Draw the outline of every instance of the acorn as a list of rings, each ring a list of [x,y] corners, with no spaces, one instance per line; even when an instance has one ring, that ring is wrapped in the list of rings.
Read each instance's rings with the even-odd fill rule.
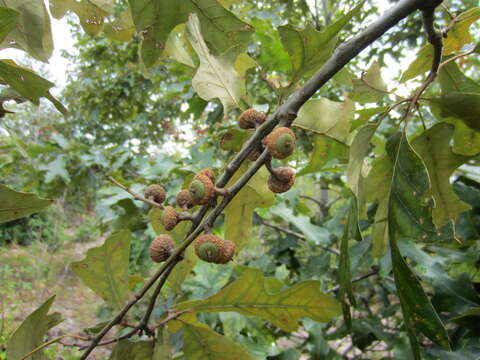
[[[151,244],[149,250],[150,256],[154,262],[162,262],[168,259],[172,253],[173,249],[173,239],[169,235],[165,234],[161,234],[154,239]]]
[[[166,197],[166,193],[164,188],[161,186],[157,184],[153,184],[148,186],[144,189],[144,195],[146,199],[152,200],[157,203],[160,204],[164,202]]]
[[[194,245],[195,252],[199,258],[207,262],[214,263],[219,263],[225,259],[224,248],[224,244],[223,240],[219,237],[215,235],[211,234],[205,234],[200,236],[195,240]]]
[[[236,246],[232,241],[226,240],[224,241],[223,242],[222,251],[222,255],[218,262],[220,264],[224,264],[232,260],[235,252]]]
[[[214,195],[214,185],[210,177],[199,173],[193,179],[190,185],[189,189],[192,199],[194,205],[205,205],[211,200]]]
[[[176,201],[177,205],[183,209],[188,209],[192,207],[193,207],[193,203],[192,196],[189,190],[188,189],[184,189],[179,192],[176,197]]]
[[[173,230],[176,225],[177,225],[179,218],[177,211],[171,206],[166,206],[163,212],[162,218],[162,222],[164,226],[165,230],[169,231]]]
[[[268,186],[271,191],[275,193],[283,193],[287,191],[292,187],[295,182],[295,173],[293,169],[286,167],[280,167],[272,170],[274,174],[271,174],[268,180]]]
[[[293,131],[286,127],[278,127],[273,130],[268,136],[264,138],[262,142],[266,145],[272,157],[279,159],[285,159],[293,153],[295,147],[296,141],[296,137]]]
[[[263,123],[266,119],[266,115],[257,111],[254,109],[248,109],[241,113],[241,114],[238,118],[238,124],[241,129],[249,129],[254,128],[259,125]]]

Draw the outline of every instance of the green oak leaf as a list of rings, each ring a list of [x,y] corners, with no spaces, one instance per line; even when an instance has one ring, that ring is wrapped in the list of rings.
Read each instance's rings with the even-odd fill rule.
[[[175,27],[171,32],[167,40],[165,47],[164,55],[168,56],[178,62],[191,67],[195,67],[195,62],[194,57],[195,53],[187,37],[186,26],[185,24],[180,24]]]
[[[389,156],[393,163],[393,173],[389,199],[389,219],[395,219],[395,231],[399,232],[402,236],[414,239],[423,242],[431,242],[454,239],[453,224],[450,222],[438,229],[434,225],[432,217],[432,207],[430,193],[431,185],[427,170],[424,164],[420,158],[411,148],[404,134],[398,133],[389,138],[386,145],[386,149]]]
[[[90,35],[94,36],[104,29],[104,18],[113,12],[114,8],[114,0],[50,0],[50,10],[53,16],[58,19],[62,18],[67,11],[72,11],[79,17],[81,26]]]
[[[66,110],[61,103],[52,96],[48,90],[54,86],[50,81],[46,80],[27,69],[17,66],[12,60],[0,60],[0,80],[6,83],[18,93],[38,106],[40,97],[44,97],[51,101],[58,110],[63,113],[66,113]]]
[[[48,330],[63,321],[59,313],[54,313],[47,315],[55,298],[55,295],[45,301],[42,305],[29,315],[13,333],[8,340],[6,350],[6,355],[9,360],[20,360],[24,358],[24,356],[41,345]],[[45,358],[41,350],[33,355],[28,359],[37,360],[41,360]]]
[[[312,24],[308,24],[303,30],[296,29],[290,25],[279,26],[278,31],[280,35],[283,47],[287,52],[289,56],[292,69],[290,89],[301,79],[305,76],[309,76],[315,73],[331,56],[337,44],[339,33],[343,28],[361,8],[363,4],[363,2],[357,6],[347,14],[337,21],[319,32]]]
[[[295,120],[293,126],[325,135],[333,138],[341,142],[346,143],[352,121],[354,117],[354,104],[351,100],[347,99],[343,102],[336,102],[323,97],[319,99],[312,99],[308,101],[301,107]]]
[[[0,6],[14,9],[20,13],[14,29],[7,34],[0,46],[0,48],[14,47],[22,50],[28,53],[37,60],[47,62],[53,51],[53,44],[50,20],[45,4],[43,0],[24,0],[20,1],[14,0],[0,0]]]
[[[5,7],[0,7],[0,42],[2,42],[6,37],[15,27],[21,14],[17,11],[13,9]]]
[[[111,22],[105,23],[103,30],[106,37],[114,40],[126,42],[131,40],[136,31],[135,27],[130,10],[127,9],[121,13],[118,18]]]
[[[370,149],[370,141],[378,128],[378,124],[368,124],[359,129],[351,145],[349,155],[349,160],[347,168],[347,184],[360,202],[360,205],[363,201],[362,188],[365,176],[369,167],[365,162],[365,157],[367,156]]]
[[[252,135],[252,131],[248,131],[239,129],[230,129],[223,134],[220,143],[220,148],[227,151],[237,152],[241,150],[244,142]]]
[[[262,167],[247,183],[226,207],[224,212],[225,216],[225,239],[234,242],[238,251],[247,245],[251,238],[252,222],[253,214],[256,207],[271,207],[275,202],[275,195],[268,189],[267,180],[269,176],[269,171]],[[244,163],[228,183],[227,187],[235,183],[248,168],[248,164]]]
[[[392,174],[392,163],[388,156],[383,156],[375,161],[364,182],[365,201],[379,204],[375,215],[372,233],[372,257],[380,258],[384,256],[387,250],[388,242],[388,225],[387,221],[388,211],[388,196],[391,184]]]
[[[18,192],[9,188],[4,185],[0,184],[0,198],[2,200],[0,204],[0,224],[3,223],[20,218],[25,217],[42,210],[52,204],[53,200],[39,198],[35,194]]]
[[[470,209],[469,205],[461,201],[455,193],[449,180],[455,169],[468,161],[471,157],[454,154],[450,146],[450,142],[454,131],[454,126],[446,123],[439,123],[426,131],[412,141],[412,147],[423,160],[427,168],[431,184],[431,188],[429,194],[433,196],[435,203],[432,213],[434,224],[439,227],[450,221],[455,221],[459,214]]]
[[[478,132],[480,131],[480,93],[455,92],[451,92],[431,100],[438,107],[441,117],[447,118],[449,117],[453,117],[462,121],[470,128]]]
[[[244,84],[235,68],[235,60],[228,56],[217,57],[211,53],[202,35],[198,16],[192,13],[187,24],[188,36],[192,45],[200,59],[200,65],[192,81],[192,85],[200,97],[206,101],[216,98],[220,100],[224,108],[225,114],[232,108],[242,108],[241,101],[246,96]]]
[[[79,261],[71,263],[70,269],[91,289],[99,296],[103,298],[107,303],[117,309],[121,308],[124,304],[129,292],[129,278],[128,274],[131,233],[126,230],[121,230],[110,235],[101,246],[89,249],[85,258]]]
[[[193,324],[184,322],[182,327],[184,339],[184,351],[186,358],[191,359],[214,360],[253,360],[254,358],[243,348],[228,338],[217,333],[202,324]]]
[[[143,33],[143,40],[141,48],[141,57],[144,64],[148,67],[153,66],[159,59],[166,46],[167,39],[170,33],[177,25],[187,22],[189,14],[196,14],[199,19],[199,30],[209,47],[208,51],[216,57],[227,52],[236,55],[244,50],[253,30],[251,26],[240,20],[215,0],[204,0],[200,2],[192,0],[129,0],[133,18],[137,31]]]
[[[480,154],[480,133],[467,125],[460,119],[456,117],[451,117],[451,113],[447,110],[445,113],[444,107],[440,106],[438,102],[430,102],[430,108],[436,117],[456,125],[453,136],[453,152],[458,154],[470,156]],[[441,68],[439,75],[440,84],[443,95],[466,92],[480,94],[480,85],[472,79],[468,77],[461,71],[456,63],[450,62]]]
[[[442,347],[450,349],[448,334],[443,324],[424,291],[419,280],[406,263],[398,247],[398,239],[403,238],[426,238],[431,236],[431,232],[435,230],[430,216],[428,207],[423,204],[430,185],[427,170],[420,158],[413,150],[409,144],[405,133],[398,133],[387,139],[387,152],[393,163],[393,172],[389,199],[388,220],[388,227],[393,271],[398,294],[403,312],[403,316],[414,356],[416,360],[421,360],[420,346],[415,331],[420,331],[431,340]]]
[[[350,305],[356,306],[356,302],[352,287],[349,245],[349,240],[362,241],[362,237],[358,223],[358,206],[356,196],[352,193],[349,200],[349,209],[347,213],[347,218],[345,227],[341,241],[339,263],[339,273],[338,277],[340,286],[339,295],[342,305],[343,314],[347,327],[351,330],[352,325],[350,309]]]
[[[433,59],[434,53],[432,45],[425,45],[420,49],[416,58],[415,59],[402,74],[400,81],[403,83],[424,73],[430,69]]]
[[[240,277],[216,294],[204,300],[196,300],[183,302],[176,305],[178,311],[189,309],[196,312],[236,312],[248,316],[258,316],[287,331],[295,331],[298,327],[298,322],[300,318],[308,317],[317,321],[326,322],[341,314],[340,306],[334,298],[320,292],[320,283],[316,281],[304,281],[282,291],[274,293],[267,292],[265,285],[265,278],[259,269],[250,268],[242,273]]]
[[[153,341],[136,341],[136,342],[125,339],[117,343],[113,349],[110,355],[109,360],[153,360],[154,348],[155,345]]]
[[[473,43],[474,41],[470,32],[470,28],[473,23],[480,19],[480,7],[474,7],[460,14],[456,19],[454,26],[448,31],[448,35],[445,41],[444,48],[442,52],[443,56],[449,55],[453,53],[459,52],[465,44]]]
[[[313,137],[313,143],[314,149],[306,166],[299,172],[297,176],[302,176],[307,174],[319,172],[331,161],[340,162],[345,162],[348,160],[349,148],[347,145],[328,136],[316,134]]]
[[[480,84],[465,75],[460,69],[458,65],[454,62],[450,62],[440,68],[438,79],[439,78],[442,94],[446,94],[458,92],[475,93],[480,93]]]
[[[362,104],[378,102],[388,93],[388,89],[386,84],[382,78],[381,75],[380,67],[378,62],[374,62],[366,72],[362,75],[361,79],[356,79],[352,81],[354,85],[353,90],[348,97],[353,100]]]

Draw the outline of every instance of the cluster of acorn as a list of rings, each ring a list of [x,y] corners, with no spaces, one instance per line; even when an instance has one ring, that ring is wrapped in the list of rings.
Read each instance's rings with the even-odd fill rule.
[[[189,189],[182,190],[177,194],[176,199],[177,205],[183,209],[189,209],[196,205],[207,205],[216,193],[224,193],[224,190],[218,189],[214,186],[215,176],[211,169],[205,169],[195,175],[190,184]],[[223,240],[218,236],[211,234],[205,234],[198,237],[194,243],[194,248],[198,257],[204,261],[219,264],[224,264],[232,260],[235,250],[235,244],[227,240]],[[150,247],[150,256],[154,262],[162,262],[168,259],[171,255],[174,249],[174,243],[172,237],[167,234],[161,234],[154,239]],[[177,223],[185,219],[181,213],[177,212],[173,206],[163,206],[162,224],[167,231],[173,230]],[[165,201],[166,195],[164,188],[156,183],[145,188],[144,193],[146,199],[153,201],[158,204],[162,204]]]
[[[267,136],[263,139],[262,144],[266,147],[273,158],[280,159],[284,159],[290,156],[294,151],[296,143],[296,137],[294,133],[290,128],[284,127],[277,127]],[[282,193],[288,191],[293,185],[295,181],[295,173],[293,169],[286,167],[271,168],[271,166],[266,166],[271,173],[268,182],[268,186],[271,191],[275,193]],[[262,124],[266,119],[265,115],[253,109],[248,109],[241,114],[238,119],[238,124],[241,129],[252,129]],[[252,151],[247,157],[253,161],[257,160],[264,148],[260,146],[259,148]]]
[[[181,190],[176,197],[177,205],[184,210],[189,209],[196,205],[206,205],[213,199],[216,194],[224,195],[228,193],[228,189],[219,189],[215,187],[215,175],[211,169],[205,169],[194,176],[188,189]],[[194,242],[195,252],[199,258],[207,262],[219,264],[224,264],[232,260],[235,252],[235,244],[212,234],[207,233],[198,237]],[[272,157],[278,159],[285,159],[293,153],[296,142],[295,134],[288,127],[277,127],[267,136],[263,140],[261,146],[250,153],[248,158],[254,162],[259,157],[263,150],[264,145]],[[267,167],[271,174],[268,180],[268,187],[272,192],[281,193],[288,191],[295,182],[295,173],[293,169],[286,167],[272,168],[268,162]],[[171,256],[174,246],[172,237],[166,233],[155,237],[150,247],[150,256],[154,262],[163,262]],[[250,129],[255,128],[265,121],[265,115],[253,109],[249,109],[243,112],[238,119],[239,128]],[[188,218],[184,213],[178,213],[173,206],[164,206],[163,210],[162,221],[164,228],[168,231],[173,230],[177,223]],[[160,185],[154,184],[145,188],[144,192],[145,198],[160,205],[166,200],[166,190]]]

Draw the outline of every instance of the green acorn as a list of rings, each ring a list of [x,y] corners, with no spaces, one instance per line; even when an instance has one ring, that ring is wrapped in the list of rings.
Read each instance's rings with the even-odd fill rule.
[[[278,127],[273,130],[268,136],[264,138],[263,142],[267,147],[272,157],[279,159],[284,159],[291,155],[295,149],[296,141],[296,137],[293,131],[286,127]]]
[[[194,205],[205,205],[211,200],[214,195],[214,185],[211,179],[207,176],[199,173],[195,176],[190,185],[189,190],[192,197],[192,201]]]
[[[205,234],[200,236],[195,240],[194,244],[195,252],[199,258],[207,262],[213,263],[217,263],[223,259],[223,242],[221,238],[215,235],[211,234]]]

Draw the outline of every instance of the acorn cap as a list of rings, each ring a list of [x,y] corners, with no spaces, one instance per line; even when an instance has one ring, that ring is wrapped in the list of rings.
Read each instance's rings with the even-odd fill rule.
[[[176,202],[178,206],[184,209],[187,209],[193,207],[193,203],[192,196],[189,190],[188,189],[184,189],[179,192],[176,197]]]
[[[176,225],[178,222],[178,214],[175,209],[171,206],[166,206],[163,212],[162,218],[162,222],[164,226],[165,230],[169,231],[173,230]]]
[[[278,127],[273,130],[268,136],[263,139],[263,142],[267,147],[273,158],[282,159],[286,158],[292,154],[295,148],[296,141],[296,137],[293,131],[286,127]]]
[[[194,205],[205,205],[210,201],[214,194],[214,185],[210,178],[207,176],[199,173],[195,176],[190,185],[189,189],[192,199]]]
[[[154,262],[162,262],[168,259],[172,253],[173,249],[173,239],[169,235],[165,234],[161,234],[154,239],[151,244],[149,250],[150,256]]]
[[[166,193],[163,187],[157,184],[153,184],[148,186],[144,189],[144,195],[146,199],[152,200],[157,203],[160,204],[164,202],[166,197]]]
[[[222,251],[222,255],[218,262],[220,264],[224,264],[232,260],[235,252],[236,246],[232,241],[226,240],[225,240],[221,249]]]
[[[202,175],[206,176],[213,182],[211,183],[215,183],[215,175],[212,169],[208,168],[201,171],[197,174],[194,176],[194,180],[197,176]]]
[[[287,191],[292,187],[295,182],[295,173],[293,169],[286,167],[281,167],[273,169],[275,176],[271,174],[268,180],[268,186],[271,191],[275,193],[283,193]]]
[[[219,237],[215,235],[211,234],[205,234],[200,236],[195,240],[194,245],[195,252],[199,258],[207,262],[214,263],[218,263],[224,259],[223,246],[223,240]]]
[[[241,129],[247,129],[254,128],[258,125],[263,123],[265,121],[266,117],[264,114],[259,112],[254,109],[248,109],[241,113],[241,114],[238,119],[238,124]]]

